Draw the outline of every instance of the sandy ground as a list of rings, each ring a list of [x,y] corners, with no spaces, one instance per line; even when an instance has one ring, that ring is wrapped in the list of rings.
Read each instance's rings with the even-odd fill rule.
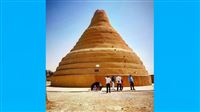
[[[95,92],[89,90],[89,88],[63,88],[47,87],[47,94],[49,102],[47,104],[48,107],[47,112],[153,112],[153,98],[154,100],[153,91],[153,86],[147,86],[145,87],[136,87],[136,91],[130,91],[129,88],[123,88],[125,89],[121,92],[116,92],[116,91],[106,94],[105,89],[104,87],[102,91]]]

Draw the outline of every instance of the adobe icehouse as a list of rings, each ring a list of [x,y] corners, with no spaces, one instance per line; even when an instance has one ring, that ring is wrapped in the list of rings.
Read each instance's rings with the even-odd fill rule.
[[[105,86],[105,76],[116,76],[120,75],[123,79],[123,86],[129,86],[128,75],[130,74],[134,77],[135,85],[140,86],[151,85],[151,77],[149,76],[147,71],[141,60],[125,42],[116,30],[112,27],[106,14],[104,10],[96,10],[94,15],[89,26],[82,35],[72,50],[64,57],[63,57],[51,79],[51,86],[74,87],[89,87],[95,82],[101,82]]]

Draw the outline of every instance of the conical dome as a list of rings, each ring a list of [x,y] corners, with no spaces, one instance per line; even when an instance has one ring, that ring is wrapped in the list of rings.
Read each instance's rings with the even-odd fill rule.
[[[104,76],[116,76],[121,75],[124,80],[124,85],[129,86],[127,77],[130,73],[134,78],[136,85],[147,85],[151,84],[151,79],[146,70],[141,60],[140,59],[125,42],[117,32],[111,25],[107,16],[104,10],[97,10],[94,15],[89,26],[82,35],[74,47],[61,61],[58,66],[56,71],[53,76],[51,82],[53,86],[57,86],[80,87],[89,87],[92,83],[97,82],[101,82],[104,86],[105,82]]]

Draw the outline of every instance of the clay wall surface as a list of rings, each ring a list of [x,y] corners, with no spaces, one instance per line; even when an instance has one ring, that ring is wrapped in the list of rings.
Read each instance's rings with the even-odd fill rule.
[[[95,74],[91,75],[75,75],[77,76],[72,75],[54,76],[54,78],[52,78],[51,82],[52,86],[69,87],[89,87],[95,82],[101,82],[104,87],[105,85],[105,76],[95,76]],[[149,76],[135,76],[133,77],[135,82],[134,83],[135,86],[144,86],[153,84],[151,82],[151,77]],[[123,80],[123,86],[125,87],[129,87],[130,85],[128,81],[128,76],[121,76]],[[117,85],[117,83],[115,83],[115,88]],[[116,76],[118,76],[117,74]]]

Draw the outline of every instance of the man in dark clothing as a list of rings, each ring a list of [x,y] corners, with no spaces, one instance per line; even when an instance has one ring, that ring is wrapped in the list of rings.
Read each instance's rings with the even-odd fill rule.
[[[111,81],[112,79],[112,90],[114,90],[115,82],[115,76],[112,76]]]

